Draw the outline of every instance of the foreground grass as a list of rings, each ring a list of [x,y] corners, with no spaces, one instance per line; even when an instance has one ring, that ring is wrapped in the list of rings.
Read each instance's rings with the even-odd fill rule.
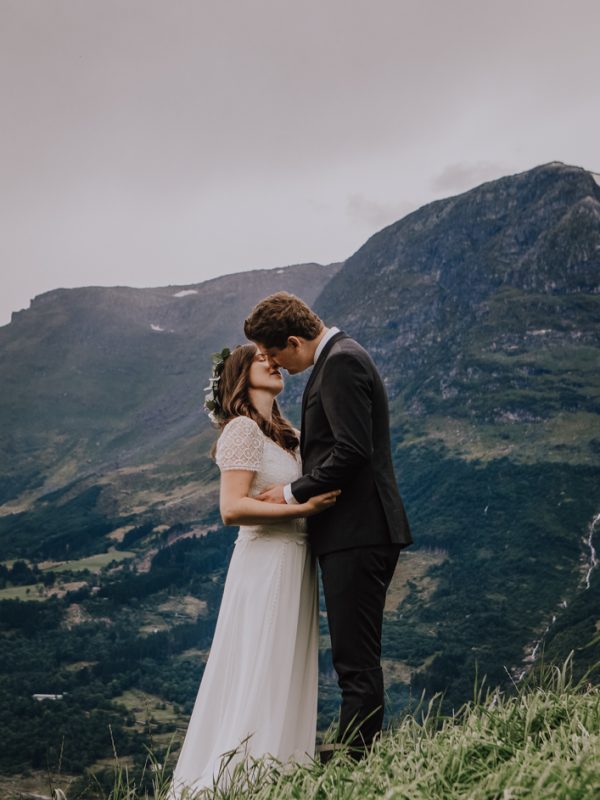
[[[546,667],[509,695],[495,690],[476,689],[474,699],[449,717],[439,714],[439,697],[404,718],[378,741],[367,758],[356,764],[341,752],[325,768],[318,763],[290,768],[272,761],[259,760],[237,766],[228,789],[213,788],[190,796],[194,800],[235,800],[242,797],[257,800],[277,800],[311,798],[322,800],[340,800],[380,798],[387,800],[508,800],[561,798],[565,800],[589,800],[600,796],[600,688],[583,681],[573,685],[570,657],[562,667]],[[114,787],[105,800],[166,800],[172,766],[161,765],[149,752],[145,785],[151,775],[152,789],[141,790],[122,765],[116,762]]]

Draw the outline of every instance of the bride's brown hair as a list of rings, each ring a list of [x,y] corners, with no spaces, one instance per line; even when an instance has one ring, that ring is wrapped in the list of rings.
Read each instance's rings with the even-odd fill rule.
[[[287,450],[292,451],[298,446],[299,440],[297,434],[289,421],[282,415],[276,400],[273,401],[272,421],[268,420],[261,415],[251,403],[249,395],[249,372],[257,351],[256,345],[250,343],[237,346],[226,359],[218,385],[217,393],[222,419],[219,424],[222,430],[231,419],[240,416],[247,416],[254,420],[266,436],[270,438],[277,444]]]

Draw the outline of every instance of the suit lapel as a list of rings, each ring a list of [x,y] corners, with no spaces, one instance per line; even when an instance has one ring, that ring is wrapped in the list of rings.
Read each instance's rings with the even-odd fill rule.
[[[304,391],[302,399],[301,430],[301,436],[302,444],[304,441],[304,432],[305,412],[307,400],[311,388],[317,376],[322,369],[328,354],[333,344],[343,338],[347,338],[347,334],[342,331],[338,331],[326,344],[320,354],[316,364],[313,366],[312,371]]]

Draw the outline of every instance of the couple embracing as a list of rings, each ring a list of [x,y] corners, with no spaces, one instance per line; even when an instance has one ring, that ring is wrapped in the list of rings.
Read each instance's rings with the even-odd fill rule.
[[[216,461],[221,471],[220,508],[224,524],[240,526],[229,568],[212,646],[168,795],[178,800],[202,789],[225,784],[235,764],[249,757],[270,756],[282,762],[308,762],[315,756],[319,630],[316,559],[320,566],[331,641],[332,657],[342,695],[337,742],[356,758],[362,757],[383,725],[384,688],[380,662],[382,621],[386,593],[401,549],[413,541],[392,467],[387,400],[384,385],[369,355],[357,342],[335,327],[327,328],[315,313],[297,297],[281,291],[262,300],[246,319],[244,329],[250,343],[222,353],[214,368],[207,406],[222,431],[216,445]],[[281,414],[276,398],[283,387],[281,368],[292,374],[313,368],[303,395],[301,433]],[[321,748],[321,760],[325,762],[337,746]]]

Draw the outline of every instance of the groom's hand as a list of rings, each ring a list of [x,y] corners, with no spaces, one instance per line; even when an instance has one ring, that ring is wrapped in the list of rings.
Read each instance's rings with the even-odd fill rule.
[[[255,497],[256,500],[267,502],[283,504],[287,504],[283,492],[283,485],[276,485],[271,487]]]

